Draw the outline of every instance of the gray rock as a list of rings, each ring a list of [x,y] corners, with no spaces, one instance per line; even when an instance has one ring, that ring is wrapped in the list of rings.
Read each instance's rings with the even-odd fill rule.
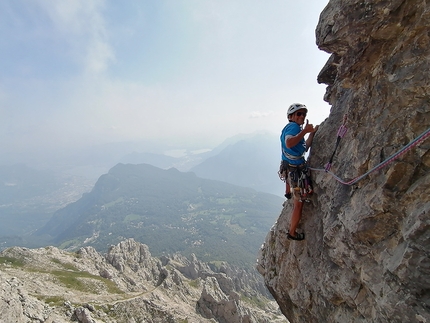
[[[254,322],[240,305],[238,295],[232,292],[231,296],[224,294],[219,285],[217,280],[213,277],[208,277],[205,281],[201,296],[197,303],[197,311],[202,314],[203,317],[210,319],[216,319],[219,323],[236,322],[241,323],[246,321],[249,322]]]
[[[268,235],[260,253],[257,266],[266,284],[290,322],[373,322],[430,322],[430,263],[429,214],[430,204],[429,139],[381,169],[370,174],[352,186],[342,185],[325,172],[312,171],[316,189],[311,203],[305,204],[300,228],[306,232],[306,241],[293,243],[286,238],[292,206],[287,202],[273,230]],[[325,98],[332,106],[329,117],[320,127],[315,137],[309,161],[312,167],[322,169],[333,151],[337,130],[346,114],[348,132],[342,140],[333,163],[332,171],[342,178],[350,180],[367,172],[406,145],[430,126],[429,74],[430,66],[429,48],[430,6],[424,1],[386,1],[330,0],[320,17],[316,32],[318,46],[332,55],[317,78],[328,85]]]
[[[75,309],[75,312],[74,312],[79,322],[84,323],[96,323],[96,322],[91,316],[91,312],[86,308],[83,307],[79,307]]]
[[[103,256],[92,248],[82,248],[76,253],[69,252],[52,247],[33,249],[15,247],[4,250],[0,254],[1,259],[12,259],[11,263],[0,263],[0,322],[32,322],[59,323],[76,321],[113,323],[122,322],[179,322],[200,323],[227,320],[238,318],[242,322],[285,322],[284,318],[277,307],[271,306],[274,302],[257,293],[253,295],[267,304],[265,308],[241,302],[240,297],[248,294],[251,287],[246,283],[252,283],[251,274],[238,285],[244,286],[243,291],[236,288],[232,278],[228,274],[241,273],[238,269],[224,265],[224,273],[212,271],[207,264],[201,262],[194,256],[188,259],[180,255],[175,255],[170,258],[165,257],[163,262],[151,256],[147,246],[130,239],[120,243]],[[207,309],[215,310],[210,319],[204,317],[195,309],[200,298]],[[192,268],[196,279],[191,279],[183,274],[184,268]],[[210,283],[218,288],[203,292],[204,286]]]

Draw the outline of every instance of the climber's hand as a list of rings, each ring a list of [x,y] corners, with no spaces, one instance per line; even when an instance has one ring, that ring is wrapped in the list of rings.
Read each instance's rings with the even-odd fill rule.
[[[316,128],[315,130],[312,124],[309,124],[309,120],[307,118],[306,120],[306,125],[305,123],[304,129],[305,133],[311,133],[316,131]]]

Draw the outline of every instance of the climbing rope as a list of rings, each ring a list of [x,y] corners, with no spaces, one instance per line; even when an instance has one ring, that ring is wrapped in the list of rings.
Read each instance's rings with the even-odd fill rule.
[[[345,181],[340,178],[330,171],[326,169],[322,169],[309,167],[311,170],[318,171],[323,171],[328,173],[334,177],[337,181],[345,185],[352,185],[356,183],[371,173],[380,169],[384,167],[414,147],[420,144],[427,139],[430,135],[430,128],[429,128],[397,152],[392,155],[379,164],[374,167],[368,171],[364,174],[357,177],[349,181]]]

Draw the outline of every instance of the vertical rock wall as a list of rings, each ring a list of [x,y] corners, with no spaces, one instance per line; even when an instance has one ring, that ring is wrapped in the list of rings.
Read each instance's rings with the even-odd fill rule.
[[[291,212],[291,202],[287,202],[278,220],[267,237],[260,254],[257,267],[284,314],[292,323],[301,322],[430,322],[430,137],[403,156],[351,186],[342,185],[325,172],[312,172],[316,188],[312,201],[304,206],[301,228],[307,234],[304,242],[289,241],[286,236]],[[342,178],[349,180],[365,173],[396,152],[430,127],[430,2],[419,0],[366,1],[348,0],[330,0],[320,17],[316,32],[318,47],[332,55],[318,77],[318,82],[328,84],[325,99],[332,106],[329,118],[321,125],[315,138],[310,160],[311,167],[323,168],[333,151],[337,130],[346,114],[348,132],[342,140],[331,170]],[[318,107],[309,107],[312,119],[312,110]]]

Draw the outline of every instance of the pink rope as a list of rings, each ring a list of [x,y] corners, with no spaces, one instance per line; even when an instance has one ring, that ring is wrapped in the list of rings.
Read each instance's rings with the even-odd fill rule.
[[[343,180],[330,171],[325,169],[319,169],[310,167],[311,170],[318,171],[322,171],[326,172],[330,174],[339,182],[345,185],[352,185],[354,184],[368,175],[373,172],[381,169],[410,150],[414,147],[420,144],[426,140],[430,135],[430,128],[429,128],[400,150],[364,174],[357,177],[349,181]]]

